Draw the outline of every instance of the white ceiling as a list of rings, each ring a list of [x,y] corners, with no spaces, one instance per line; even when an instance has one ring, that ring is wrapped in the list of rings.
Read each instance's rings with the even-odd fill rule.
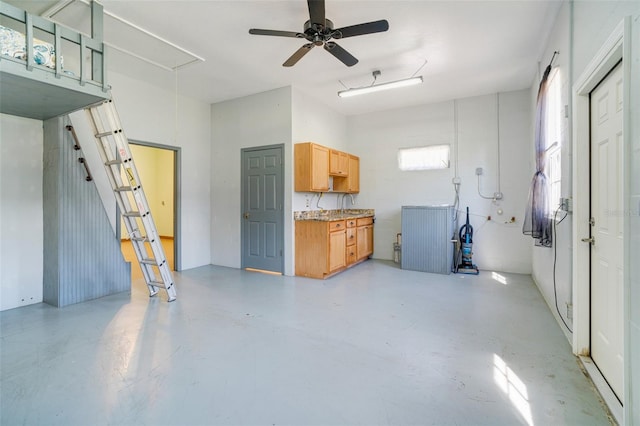
[[[213,103],[291,85],[339,112],[350,115],[530,87],[538,69],[538,62],[549,31],[560,7],[561,0],[447,1],[413,0],[326,0],[326,17],[332,20],[335,28],[387,18],[390,27],[387,32],[354,37],[337,42],[360,60],[354,67],[347,67],[321,48],[314,48],[292,68],[284,68],[281,64],[306,41],[298,39],[249,35],[248,28],[301,31],[308,16],[306,0],[275,1],[169,0],[160,1],[104,0],[102,4],[106,10],[202,57],[205,61],[182,67],[176,75],[113,50],[110,63],[114,70],[173,88],[177,86],[180,93]],[[159,59],[161,48],[140,33],[129,33],[119,26],[105,22],[105,41],[138,52],[151,59]],[[373,70],[381,70],[378,83],[410,77],[416,73],[425,77],[422,85],[345,99],[337,97],[338,90],[371,84]],[[89,8],[76,2],[53,17],[70,26],[87,19],[78,16],[82,8],[85,15]],[[39,15],[58,1],[9,0],[13,4]],[[168,61],[182,61],[168,54]]]

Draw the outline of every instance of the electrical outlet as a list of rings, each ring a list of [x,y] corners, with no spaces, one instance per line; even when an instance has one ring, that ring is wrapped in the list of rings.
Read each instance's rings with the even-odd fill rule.
[[[483,174],[483,168],[481,167],[477,167],[475,171],[475,174],[479,176]]]
[[[563,211],[567,212],[571,212],[572,210],[572,199],[570,198],[560,198],[560,209]]]

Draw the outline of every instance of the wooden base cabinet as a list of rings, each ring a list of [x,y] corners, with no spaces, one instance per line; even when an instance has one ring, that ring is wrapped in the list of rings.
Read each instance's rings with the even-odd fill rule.
[[[367,259],[366,258],[373,254],[373,218],[365,218],[357,219],[356,238],[356,242],[357,246],[356,251],[356,256],[357,260]]]
[[[296,244],[295,253],[295,267],[296,275],[315,278],[323,278],[346,267],[346,227],[344,219],[339,221],[295,221],[295,240]]]
[[[373,217],[331,221],[324,221],[304,220],[295,222],[295,275],[300,276],[324,279],[368,258],[373,252]]]

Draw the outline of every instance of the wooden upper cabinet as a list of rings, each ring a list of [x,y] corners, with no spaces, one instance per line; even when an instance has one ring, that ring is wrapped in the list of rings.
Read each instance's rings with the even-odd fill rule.
[[[325,192],[329,190],[329,149],[323,146],[309,142],[294,145],[295,191],[302,192]]]
[[[348,160],[349,156],[347,153],[331,149],[330,151],[329,174],[335,176],[347,176],[349,171],[348,168]]]
[[[348,174],[343,177],[334,176],[334,192],[359,193],[360,189],[359,182],[360,184],[359,173],[359,157],[348,154]]]
[[[360,192],[359,165],[359,157],[310,142],[294,144],[294,164],[295,178],[294,187],[296,192],[329,192],[329,177],[333,176],[333,192],[356,193]]]
[[[348,183],[348,192],[355,193],[359,193],[360,189],[360,178],[359,180],[360,172],[359,157],[353,155],[349,155],[348,164]]]

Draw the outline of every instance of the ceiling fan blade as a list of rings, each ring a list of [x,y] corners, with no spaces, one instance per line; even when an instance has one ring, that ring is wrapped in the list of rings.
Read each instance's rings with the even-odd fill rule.
[[[349,26],[337,29],[335,29],[333,33],[333,37],[338,39],[361,35],[387,31],[389,27],[388,21],[384,20],[376,21]]]
[[[325,4],[324,0],[308,0],[308,6],[310,18],[310,24],[319,24],[325,27]]]
[[[296,32],[288,31],[271,30],[265,29],[250,29],[248,33],[255,35],[278,36],[283,37],[304,38],[305,36],[304,34]]]
[[[358,63],[358,60],[348,52],[340,46],[334,42],[325,42],[324,49],[326,50],[346,65],[350,67]]]
[[[305,55],[314,47],[314,43],[309,43],[305,44],[301,47],[290,57],[283,63],[284,68],[285,67],[290,67],[294,65]]]

